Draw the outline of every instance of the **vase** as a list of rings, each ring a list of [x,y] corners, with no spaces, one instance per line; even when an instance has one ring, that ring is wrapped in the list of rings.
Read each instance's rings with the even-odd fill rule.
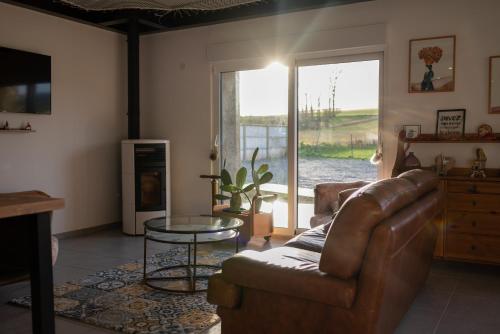
[[[421,90],[424,91],[434,91],[433,81],[434,73],[432,67],[432,65],[426,65],[427,69],[428,69],[427,72],[424,73],[424,77],[422,82],[421,83]]]
[[[404,164],[405,169],[409,170],[410,169],[416,169],[421,167],[421,164],[419,160],[414,154],[413,152],[409,152],[409,154],[405,157]]]

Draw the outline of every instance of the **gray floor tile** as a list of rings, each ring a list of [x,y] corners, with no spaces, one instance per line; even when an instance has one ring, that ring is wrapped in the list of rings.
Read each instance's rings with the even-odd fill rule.
[[[429,333],[486,333],[499,333],[500,321],[498,314],[500,307],[500,267],[483,266],[449,262],[435,261],[432,266],[431,272],[424,288],[419,294],[397,329],[396,334]],[[91,235],[60,240],[60,255],[54,270],[54,280],[56,284],[81,278],[96,271],[112,268],[121,264],[141,259],[143,255],[143,237],[124,236],[119,229],[98,232]],[[0,333],[19,334],[31,333],[31,315],[29,310],[5,304],[10,299],[29,294],[29,281],[0,288]],[[57,334],[103,334],[116,332],[71,320],[56,317]],[[262,250],[282,245],[285,241],[275,237],[269,243],[262,240],[252,240],[247,248],[257,250]],[[150,243],[147,252],[151,254],[167,250],[172,245]],[[234,250],[234,243],[223,243],[215,245],[207,245],[203,247]],[[207,334],[220,334],[220,324],[208,330]]]
[[[394,334],[432,334],[440,319],[442,312],[437,312],[431,309],[424,309],[414,307],[410,308],[410,309],[402,320]]]

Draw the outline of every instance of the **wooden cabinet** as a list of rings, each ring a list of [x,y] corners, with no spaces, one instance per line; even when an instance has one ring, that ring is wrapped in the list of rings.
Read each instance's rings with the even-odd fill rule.
[[[446,259],[500,264],[500,179],[495,178],[475,180],[465,177],[455,177],[443,180],[443,189],[445,193],[445,207],[441,239],[443,244],[437,246],[435,255],[444,257]],[[438,253],[439,246],[443,251]]]

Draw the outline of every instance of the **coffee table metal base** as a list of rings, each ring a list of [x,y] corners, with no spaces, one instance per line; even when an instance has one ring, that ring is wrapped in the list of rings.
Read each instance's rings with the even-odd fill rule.
[[[197,288],[196,284],[199,279],[207,279],[212,275],[201,275],[197,274],[197,269],[201,268],[214,269],[214,271],[221,269],[221,266],[200,264],[197,263],[197,248],[198,244],[212,243],[219,242],[231,239],[235,239],[235,250],[237,254],[239,250],[239,229],[236,229],[230,234],[231,238],[224,238],[217,240],[203,241],[199,242],[197,234],[193,233],[193,242],[184,242],[170,241],[149,237],[145,234],[144,241],[144,251],[143,274],[143,282],[148,286],[154,289],[170,292],[183,293],[189,293],[202,292],[207,290],[206,288],[200,289]],[[179,265],[168,266],[159,268],[148,273],[146,271],[147,263],[147,242],[148,240],[161,243],[180,244],[188,245],[188,263]],[[154,281],[185,281],[189,280],[188,289],[182,289],[166,288],[156,285],[150,283]],[[177,270],[185,268],[187,272],[187,276],[155,277],[151,277],[152,274]],[[191,254],[191,245],[193,245],[193,257]],[[191,257],[193,258],[193,263],[191,263]]]

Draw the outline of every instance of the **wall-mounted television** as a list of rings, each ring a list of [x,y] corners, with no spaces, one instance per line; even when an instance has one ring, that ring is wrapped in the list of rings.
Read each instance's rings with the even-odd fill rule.
[[[24,113],[43,114],[51,114],[51,57],[44,55],[2,47],[0,47],[0,112]]]

